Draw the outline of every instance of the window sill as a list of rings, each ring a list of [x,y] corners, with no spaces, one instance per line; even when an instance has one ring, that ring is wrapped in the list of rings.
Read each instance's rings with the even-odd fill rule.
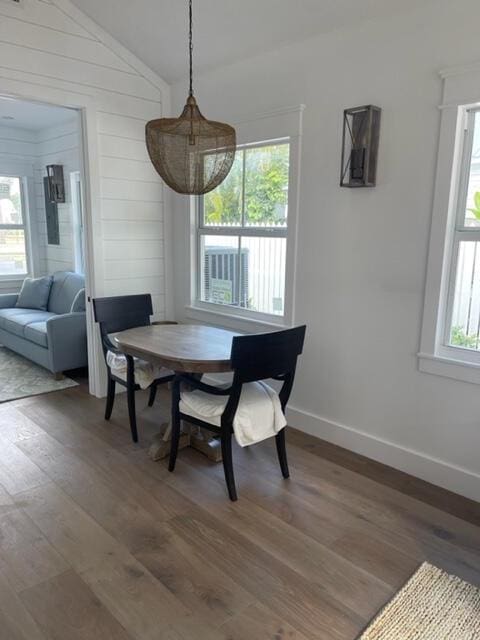
[[[259,332],[267,330],[279,330],[287,328],[288,325],[281,321],[277,323],[255,318],[243,316],[225,312],[192,305],[185,306],[186,314],[186,318],[211,323],[241,332]]]
[[[418,353],[418,365],[421,372],[428,373],[475,384],[480,384],[480,364],[473,363],[438,355],[425,353]]]

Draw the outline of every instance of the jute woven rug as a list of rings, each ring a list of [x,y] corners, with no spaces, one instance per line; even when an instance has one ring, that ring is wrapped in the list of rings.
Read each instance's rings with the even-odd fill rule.
[[[480,640],[480,589],[427,563],[424,563],[360,636],[359,640]]]

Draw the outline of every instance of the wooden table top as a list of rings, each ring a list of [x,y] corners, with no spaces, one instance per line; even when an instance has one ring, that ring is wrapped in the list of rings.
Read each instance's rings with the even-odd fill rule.
[[[196,373],[223,372],[231,370],[230,359],[232,338],[240,334],[229,331],[201,325],[152,325],[144,327],[135,328],[118,333],[113,336],[114,341],[122,352],[159,364],[175,371]]]

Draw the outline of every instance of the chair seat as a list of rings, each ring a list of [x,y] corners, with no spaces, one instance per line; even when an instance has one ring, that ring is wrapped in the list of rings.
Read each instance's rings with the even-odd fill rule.
[[[282,411],[278,394],[268,385],[263,382],[254,382],[243,385],[239,404],[234,418],[233,425],[236,440],[240,446],[244,447],[274,436],[286,426],[286,420]],[[221,427],[221,417],[229,397],[210,394],[199,390],[193,391],[182,391],[180,402],[180,412],[218,427]]]
[[[134,359],[135,383],[139,385],[141,389],[146,389],[157,379],[169,376],[174,375],[173,371],[153,364],[135,357]],[[107,363],[110,368],[113,375],[126,382],[127,376],[127,363],[125,355],[107,351]]]

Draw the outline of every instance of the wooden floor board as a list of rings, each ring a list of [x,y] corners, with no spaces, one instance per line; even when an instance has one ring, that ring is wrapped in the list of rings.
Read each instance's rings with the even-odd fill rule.
[[[371,461],[292,430],[288,438],[291,478],[287,482],[280,475],[273,441],[233,452],[240,500],[233,505],[227,498],[222,469],[191,449],[181,451],[175,473],[168,474],[165,461],[154,463],[146,455],[150,437],[169,416],[168,391],[160,388],[155,407],[147,408],[147,393],[137,393],[140,444],[131,444],[125,395],[117,396],[111,422],[103,421],[104,402],[91,397],[83,386],[0,405],[0,640],[256,640],[353,640],[378,609],[393,595],[420,563],[425,559],[480,585],[480,506]]]

